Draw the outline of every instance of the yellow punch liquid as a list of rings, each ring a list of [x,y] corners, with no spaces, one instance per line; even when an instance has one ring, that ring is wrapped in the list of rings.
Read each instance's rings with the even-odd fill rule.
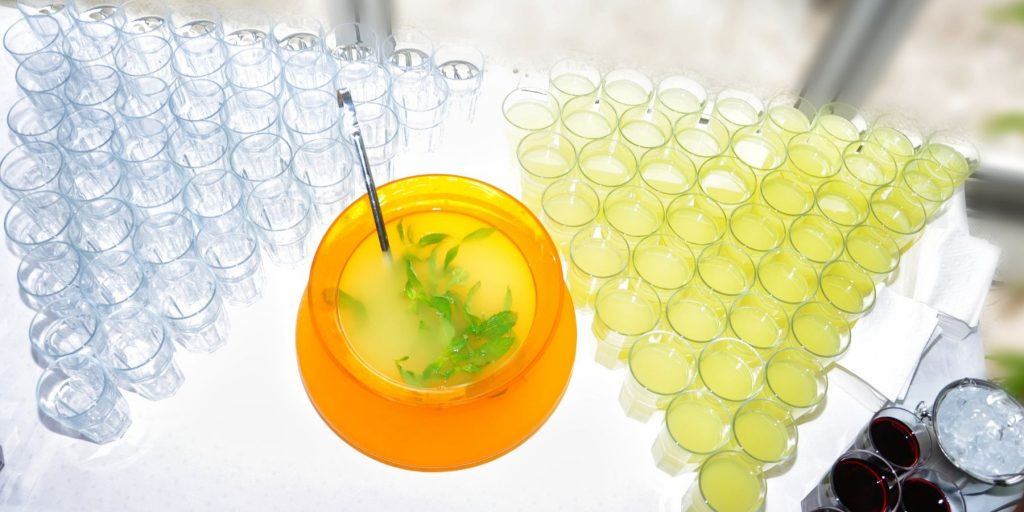
[[[781,400],[794,407],[808,407],[816,403],[818,399],[818,387],[817,376],[805,365],[786,361],[782,361],[766,366],[766,378],[768,383]]]
[[[629,364],[631,372],[638,382],[646,388],[656,393],[663,394],[677,393],[688,385],[695,370],[688,359],[673,353],[674,348],[667,344],[645,345],[642,350],[638,350],[630,357]]]
[[[776,418],[764,412],[752,410],[748,410],[736,417],[733,425],[735,437],[745,451],[752,456],[761,461],[776,461],[782,459],[786,453],[789,443],[789,439],[786,426]]]
[[[722,446],[729,431],[730,426],[726,417],[705,403],[697,402],[681,402],[670,408],[666,416],[666,424],[669,431],[677,443],[689,451],[697,453],[708,453]]]

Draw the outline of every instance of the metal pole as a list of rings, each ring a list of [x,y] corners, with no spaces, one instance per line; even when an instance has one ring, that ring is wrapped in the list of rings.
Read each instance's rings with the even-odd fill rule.
[[[923,0],[847,0],[836,16],[831,29],[808,72],[800,94],[816,105],[837,101],[858,105],[877,82],[895,52],[902,37],[906,33]]]

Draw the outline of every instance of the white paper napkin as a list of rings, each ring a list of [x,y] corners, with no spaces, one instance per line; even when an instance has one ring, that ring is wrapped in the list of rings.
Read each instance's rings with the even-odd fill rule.
[[[871,313],[859,320],[853,329],[850,349],[838,364],[859,378],[889,400],[897,400],[913,375],[921,354],[932,338],[938,323],[936,311],[928,306],[899,295],[885,287],[878,291],[875,305]]]
[[[890,288],[905,296],[926,304],[943,314],[964,324],[967,328],[961,335],[976,327],[999,259],[1000,249],[989,242],[971,236],[956,228],[945,228],[932,225],[926,230],[922,237],[903,257],[900,274]]]

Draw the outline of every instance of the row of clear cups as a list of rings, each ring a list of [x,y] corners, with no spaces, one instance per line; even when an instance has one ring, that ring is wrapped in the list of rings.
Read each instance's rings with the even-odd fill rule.
[[[128,408],[117,387],[156,401],[174,394],[184,379],[174,360],[174,346],[208,353],[225,344],[229,328],[224,302],[250,304],[261,296],[264,257],[283,265],[301,262],[308,254],[312,235],[351,201],[355,187],[352,148],[343,131],[334,89],[347,86],[353,93],[371,164],[379,183],[391,178],[391,163],[402,141],[428,149],[435,147],[450,98],[463,100],[471,117],[484,63],[474,48],[432,44],[426,38],[397,36],[381,42],[364,26],[348,23],[326,34],[313,19],[291,17],[272,25],[236,23],[200,7],[176,13],[135,1],[114,5],[77,2],[62,8],[18,2],[24,16],[5,33],[4,46],[19,64],[14,78],[23,96],[7,114],[11,137],[19,144],[0,161],[0,185],[11,206],[3,221],[9,248],[23,259],[17,271],[21,296],[37,313],[29,330],[35,359],[46,368],[38,386],[39,409],[68,433],[99,443],[117,440],[130,424]]]

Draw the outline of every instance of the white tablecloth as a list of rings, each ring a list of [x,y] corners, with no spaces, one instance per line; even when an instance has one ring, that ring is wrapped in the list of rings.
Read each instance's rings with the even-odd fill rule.
[[[249,308],[229,310],[232,329],[229,343],[215,354],[203,356],[180,351],[177,356],[187,381],[176,396],[156,404],[127,393],[134,423],[124,439],[102,447],[50,433],[38,420],[33,392],[40,369],[32,360],[26,332],[32,313],[18,298],[15,270],[18,262],[7,250],[0,250],[0,438],[9,466],[0,473],[0,509],[41,511],[258,510],[621,510],[675,510],[693,475],[670,478],[654,467],[649,450],[659,425],[655,419],[645,425],[625,417],[616,401],[623,374],[607,370],[592,361],[595,342],[589,328],[589,315],[580,315],[577,360],[569,387],[558,409],[534,437],[508,455],[479,467],[448,473],[418,473],[389,467],[361,455],[328,430],[308,401],[296,368],[294,326],[297,305],[305,285],[309,262],[289,269],[267,265],[268,280],[263,299]],[[512,192],[518,192],[518,175],[510,166],[500,113],[501,98],[519,79],[506,69],[489,69],[473,124],[447,127],[444,147],[433,154],[398,161],[399,175],[442,171],[479,178]],[[833,380],[827,413],[846,420],[847,429],[860,429],[878,402],[852,379]],[[769,481],[769,511],[794,511],[810,479],[821,476],[820,464],[802,463],[812,458],[804,455],[787,474]],[[810,424],[801,427],[800,453],[841,453],[835,432]],[[15,99],[12,60],[5,57],[0,64],[0,110],[4,114]],[[5,7],[0,10],[0,25],[7,27],[18,13]],[[974,359],[981,358],[978,343],[963,350]],[[971,367],[963,373],[974,375],[981,368]],[[11,144],[5,140],[0,145],[5,153]]]

